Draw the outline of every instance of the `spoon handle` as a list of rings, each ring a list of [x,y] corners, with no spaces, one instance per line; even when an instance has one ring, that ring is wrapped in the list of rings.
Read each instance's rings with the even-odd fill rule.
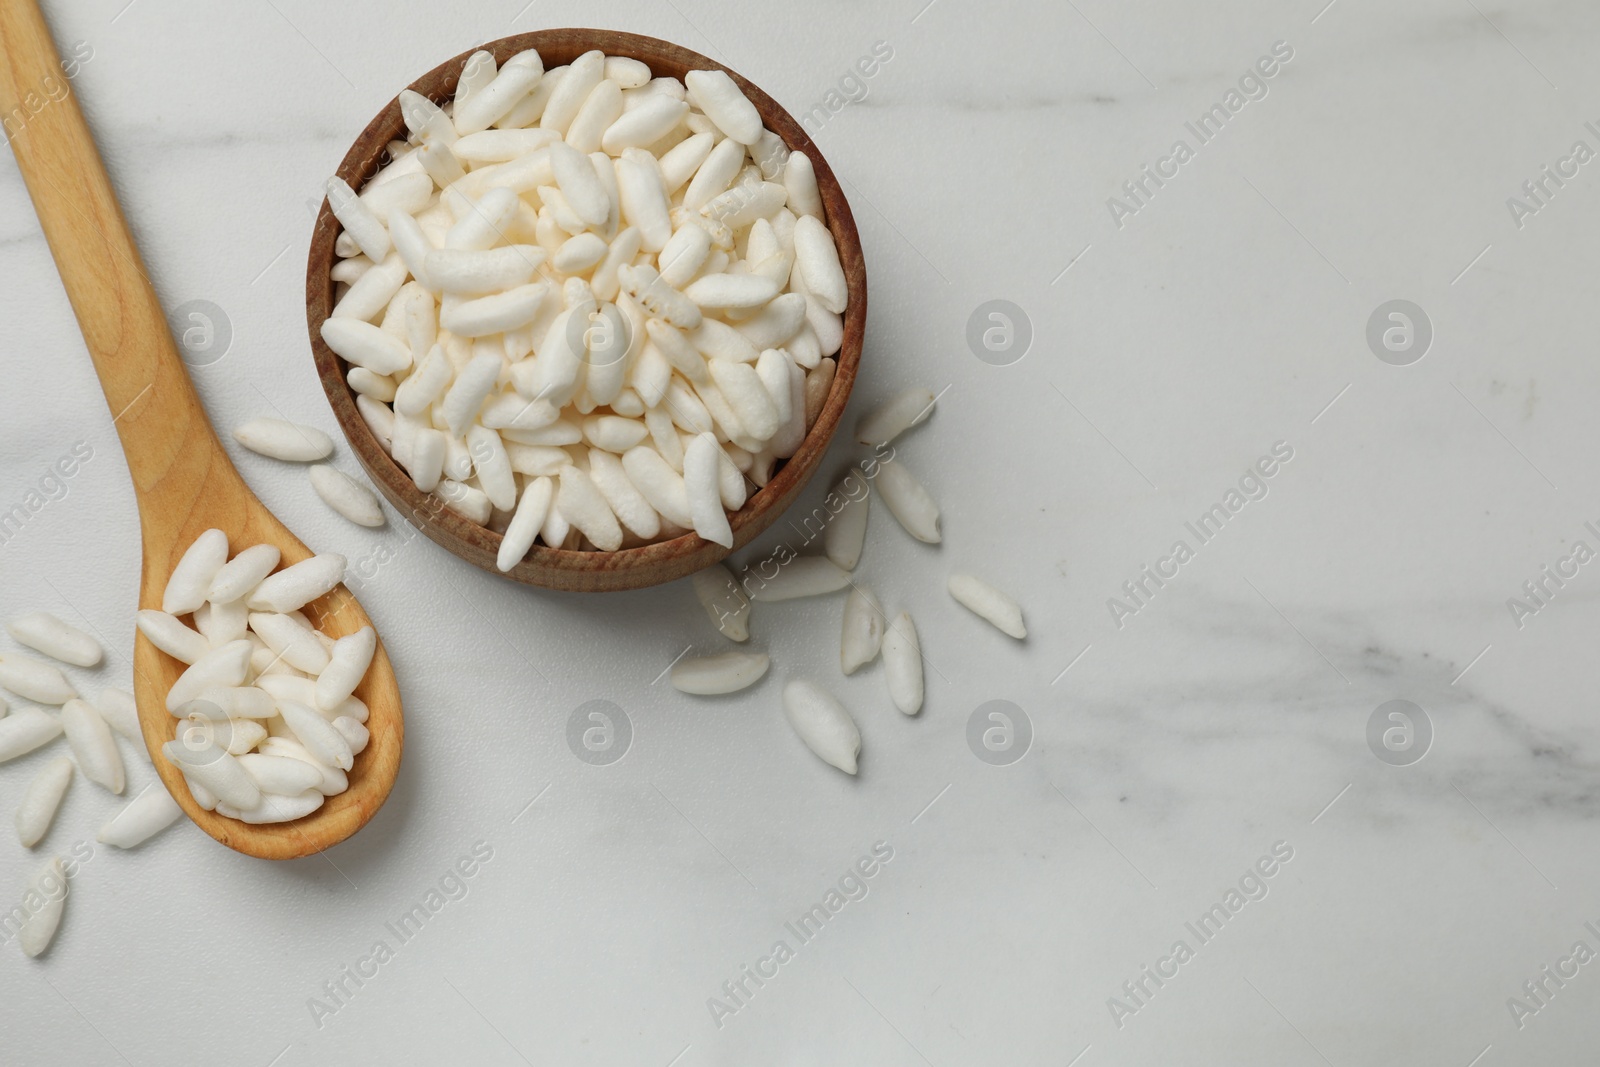
[[[97,372],[124,449],[137,494],[147,539],[155,514],[189,511],[207,481],[238,479],[211,428],[174,343],[171,332],[36,0],[0,0],[0,119],[23,176]]]

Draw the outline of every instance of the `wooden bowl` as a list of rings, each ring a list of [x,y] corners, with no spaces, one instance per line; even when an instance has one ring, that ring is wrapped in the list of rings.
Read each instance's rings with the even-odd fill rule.
[[[866,273],[858,234],[848,202],[831,168],[799,123],[762,90],[732,70],[696,52],[656,38],[599,29],[553,29],[506,37],[481,46],[502,63],[517,52],[536,48],[548,69],[564,65],[591,49],[644,61],[656,76],[682,77],[692,69],[717,69],[727,72],[758,108],[766,127],[781,137],[792,151],[804,151],[813,163],[829,227],[849,284],[843,342],[831,391],[799,451],[777,469],[768,484],[752,494],[742,508],[729,516],[736,550],[767,529],[795,499],[818,466],[839,423],[857,373],[867,313]],[[368,475],[394,507],[430,539],[469,562],[495,574],[501,535],[450,510],[439,497],[422,493],[376,439],[355,406],[355,395],[346,382],[347,364],[324,343],[319,332],[334,303],[334,245],[341,228],[325,199],[316,222],[308,260],[306,298],[311,346],[321,382],[349,444]],[[671,540],[609,552],[561,550],[538,544],[505,577],[531,585],[570,591],[611,591],[642,588],[680,578],[724,558],[731,551],[691,533]],[[365,127],[336,172],[357,191],[376,172],[389,142],[407,137],[397,96]],[[460,72],[475,48],[438,66],[408,87],[438,102],[452,98]]]

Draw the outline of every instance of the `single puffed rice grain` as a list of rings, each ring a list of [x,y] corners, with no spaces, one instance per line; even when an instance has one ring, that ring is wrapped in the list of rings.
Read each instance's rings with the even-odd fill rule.
[[[63,732],[60,718],[35,708],[22,708],[0,719],[0,762],[4,762],[30,752],[53,740]]]
[[[58,756],[43,765],[30,784],[15,815],[15,823],[20,843],[30,849],[40,841],[48,830],[72,777],[74,766],[71,760],[65,756]]]
[[[252,592],[261,581],[276,568],[281,558],[280,550],[275,546],[263,544],[243,549],[217,571],[208,589],[207,599],[214,603],[228,603],[240,600]]]
[[[115,794],[121,794],[125,787],[125,771],[120,754],[109,728],[97,710],[86,701],[79,699],[66,701],[61,714],[62,726],[68,742],[85,777]]]
[[[147,756],[134,697],[122,689],[106,688],[94,703],[107,725],[134,744],[139,753]]]
[[[933,410],[936,398],[931,391],[921,388],[910,388],[897,393],[882,405],[858,421],[856,431],[858,441],[863,444],[878,446],[886,445],[907,430],[922,423]]]
[[[825,557],[801,556],[781,565],[773,576],[762,576],[747,568],[742,584],[750,598],[757,602],[772,602],[828,594],[850,585],[850,574]]]
[[[239,808],[220,800],[216,807],[217,813],[248,824],[273,824],[292,821],[303,818],[320,808],[327,798],[319,790],[310,790],[294,797],[263,794],[259,803],[251,808]]]
[[[846,599],[842,614],[841,665],[843,673],[848,676],[877,657],[881,646],[886,622],[882,607],[875,595],[864,586],[856,585]]]
[[[379,527],[384,525],[384,518],[378,500],[371,490],[332,466],[319,464],[309,468],[309,476],[313,489],[329,507],[351,522],[367,527]]]
[[[886,460],[878,463],[874,486],[889,511],[908,533],[918,540],[927,543],[940,543],[939,507],[923,485],[898,461]]]
[[[53,665],[16,653],[0,653],[0,686],[19,696],[42,704],[59,705],[77,696],[77,690],[61,671]]]
[[[761,653],[731,652],[713,656],[683,659],[673,666],[670,677],[671,684],[681,692],[694,695],[718,695],[740,691],[754,684],[764,676],[769,666],[769,657]]]
[[[749,638],[748,623],[752,603],[725,565],[718,563],[692,574],[691,579],[695,594],[717,628],[723,635],[736,642],[744,642]]]
[[[6,625],[7,632],[20,643],[62,662],[81,667],[92,667],[101,661],[102,651],[98,643],[88,635],[46,612],[35,612],[12,619]]]
[[[249,609],[256,611],[287,612],[297,610],[331,590],[342,581],[346,565],[345,557],[334,552],[315,555],[268,576],[256,588],[246,599]]]
[[[791,726],[807,746],[825,762],[852,775],[856,774],[861,743],[859,731],[852,717],[836,699],[809,681],[797,679],[789,682],[783,690],[783,706]]]
[[[905,715],[915,715],[921,710],[924,696],[924,677],[919,638],[910,614],[903,611],[890,623],[883,636],[881,651],[884,663],[886,683],[893,703]]]
[[[19,943],[26,956],[37,957],[49,946],[60,924],[69,887],[61,859],[56,856],[37,871],[30,883],[26,900],[42,901],[36,909],[21,908],[27,916],[19,932]]]
[[[859,469],[852,469],[833,488],[826,500],[831,517],[823,531],[823,549],[828,558],[845,570],[854,570],[861,558],[870,510],[870,485]],[[835,511],[834,501],[839,501]]]
[[[183,813],[181,808],[159,783],[152,783],[103,826],[96,837],[99,842],[123,849],[133,848],[176,822]]]
[[[1009,636],[1021,640],[1028,635],[1019,604],[1003,592],[970,574],[958,573],[950,576],[947,584],[950,595],[959,603]]]
[[[208,642],[204,636],[185,625],[172,614],[152,609],[145,609],[138,612],[136,622],[139,631],[158,649],[186,664],[192,664],[211,650]]]
[[[173,569],[163,593],[162,610],[172,615],[190,614],[206,600],[213,581],[228,557],[228,540],[226,534],[217,529],[209,529],[202,533],[189,547]]]

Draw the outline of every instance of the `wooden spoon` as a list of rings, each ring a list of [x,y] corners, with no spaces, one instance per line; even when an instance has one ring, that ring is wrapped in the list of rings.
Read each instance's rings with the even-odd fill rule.
[[[225,531],[232,552],[261,542],[278,546],[286,566],[312,555],[252,494],[218,442],[173,342],[172,335],[35,0],[0,0],[0,115],[73,307],[122,442],[140,510],[143,547],[140,605],[158,609],[171,570],[194,539],[209,527]],[[209,812],[196,805],[181,774],[159,752],[180,724],[165,708],[165,695],[185,667],[139,635],[134,642],[134,686],[145,743],[169,792],[196,823],[218,841],[248,855],[279,860],[304,856],[342,841],[363,826],[388,796],[398,770],[403,738],[401,704],[393,669],[381,642],[357,694],[370,708],[370,745],[357,757],[346,792],[330,798],[314,814],[288,824],[250,825]],[[352,594],[342,585],[305,608],[321,630],[336,638],[366,626],[369,620]]]

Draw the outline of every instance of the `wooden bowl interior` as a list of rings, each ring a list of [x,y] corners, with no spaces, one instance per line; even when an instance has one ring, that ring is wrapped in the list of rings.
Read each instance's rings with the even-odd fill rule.
[[[818,466],[839,423],[857,373],[867,313],[866,273],[855,221],[837,177],[802,127],[761,89],[719,63],[680,46],[650,37],[597,29],[553,29],[506,37],[482,46],[500,62],[521,51],[535,47],[549,69],[568,63],[591,48],[644,61],[656,75],[681,77],[692,69],[724,69],[754,102],[767,128],[779,135],[793,151],[804,151],[813,163],[829,227],[839,251],[849,288],[843,341],[831,390],[803,445],[730,519],[736,551],[769,527],[796,498]],[[336,260],[334,245],[340,227],[325,199],[318,216],[308,259],[306,297],[311,345],[319,376],[339,423],[359,462],[389,502],[426,536],[458,556],[494,574],[501,535],[450,510],[438,497],[421,492],[378,442],[355,407],[355,395],[346,382],[347,365],[322,342],[319,329],[333,307],[334,285],[329,273]],[[671,540],[606,553],[553,549],[538,543],[506,577],[526,584],[571,591],[610,591],[640,588],[677,579],[722,559],[731,551],[691,533]],[[358,191],[384,161],[388,143],[408,136],[396,97],[360,134],[336,173]],[[474,48],[438,66],[408,87],[440,103],[452,98],[460,70]]]

